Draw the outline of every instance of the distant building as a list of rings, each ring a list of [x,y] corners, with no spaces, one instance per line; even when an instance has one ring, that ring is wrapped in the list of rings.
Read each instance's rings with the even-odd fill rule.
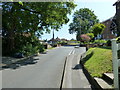
[[[112,5],[115,6],[116,6],[116,13],[114,18],[116,19],[117,31],[118,36],[120,36],[120,0],[119,0]]]
[[[69,41],[67,39],[63,38],[62,37],[61,41]]]
[[[100,22],[106,26],[106,27],[101,36],[101,38],[107,40],[112,39],[116,37],[112,30],[111,29],[113,28],[114,24],[113,20],[112,22],[113,18],[113,17],[110,18],[102,22]]]
[[[54,39],[53,38],[48,41],[49,44],[52,44],[54,41],[54,44],[58,44],[56,43],[61,41],[61,39],[57,37],[58,38]]]

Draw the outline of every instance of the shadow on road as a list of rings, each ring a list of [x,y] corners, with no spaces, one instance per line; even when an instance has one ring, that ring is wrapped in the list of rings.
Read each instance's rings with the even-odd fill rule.
[[[76,64],[78,65],[74,65],[76,66],[72,68],[74,70],[78,70],[83,68],[79,65],[81,64]]]
[[[18,61],[9,65],[3,66],[2,65],[2,70],[10,68],[11,69],[17,69],[21,67],[21,66],[32,65],[37,63],[37,60],[39,60],[39,58],[33,59],[35,58],[31,57],[29,58],[24,60]],[[3,62],[3,64],[4,64],[4,63]]]

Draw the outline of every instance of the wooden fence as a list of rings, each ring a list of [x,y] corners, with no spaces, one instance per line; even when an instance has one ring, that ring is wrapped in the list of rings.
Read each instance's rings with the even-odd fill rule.
[[[120,43],[118,43],[117,44],[116,39],[112,39],[112,55],[113,67],[114,81],[114,86],[115,90],[120,90],[120,86],[118,85],[120,85],[119,76],[119,71],[120,63],[120,59],[118,59],[118,50],[120,50]]]

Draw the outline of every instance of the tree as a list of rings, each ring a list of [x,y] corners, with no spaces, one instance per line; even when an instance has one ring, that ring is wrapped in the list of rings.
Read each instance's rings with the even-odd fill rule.
[[[75,7],[76,5],[72,2],[37,2],[23,2],[23,4],[16,3],[8,2],[4,2],[2,6],[3,6],[2,15],[2,24],[3,22],[2,30],[2,34],[4,45],[2,45],[4,49],[6,49],[9,54],[10,53],[16,49],[15,44],[21,42],[22,45],[26,45],[25,44],[29,41],[30,44],[32,39],[33,42],[35,40],[33,36],[40,37],[42,33],[43,35],[43,31],[47,31],[45,32],[50,33],[50,29],[54,29],[57,30],[63,26],[61,25],[68,23],[69,19],[67,16],[67,14],[71,14],[71,12]],[[30,36],[28,37],[24,37],[23,34],[27,34],[30,33]],[[17,37],[17,41],[16,39]],[[28,38],[28,41],[27,40]],[[8,51],[9,49],[9,52]]]
[[[85,35],[88,35],[91,39],[94,38],[94,34],[92,33],[88,33]]]
[[[69,28],[70,26],[69,31],[70,34],[77,33],[76,37],[78,41],[80,39],[78,38],[81,34],[85,34],[91,32],[90,29],[93,25],[99,22],[99,19],[98,21],[97,17],[92,10],[90,10],[87,8],[82,8],[78,10],[74,13],[73,17],[73,21],[74,22],[70,23]]]
[[[92,30],[95,36],[96,36],[102,33],[105,28],[105,25],[100,23],[96,24],[92,27]]]

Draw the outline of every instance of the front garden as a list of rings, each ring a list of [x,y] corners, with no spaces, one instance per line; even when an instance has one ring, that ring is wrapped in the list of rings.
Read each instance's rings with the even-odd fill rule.
[[[93,77],[102,77],[103,73],[111,73],[113,69],[112,68],[112,52],[111,45],[111,41],[109,40],[105,42],[104,40],[96,40],[93,42],[96,42],[96,45],[98,46],[93,46],[89,47],[86,53],[86,56],[82,59],[82,63],[83,63],[85,67],[91,75]],[[118,59],[120,56],[120,51],[118,51]],[[115,39],[117,39],[117,42],[119,42],[119,37]],[[86,44],[87,47],[89,44]],[[94,45],[95,45],[95,43],[93,44]],[[104,45],[99,45],[102,44]]]

